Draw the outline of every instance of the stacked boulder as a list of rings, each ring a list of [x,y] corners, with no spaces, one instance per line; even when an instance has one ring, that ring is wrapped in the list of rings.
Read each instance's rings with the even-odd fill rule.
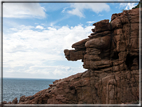
[[[111,26],[109,22],[109,20],[103,20],[99,22],[98,22],[92,25],[95,25],[95,29],[92,29],[93,33],[89,36],[89,40],[85,43],[86,50],[86,54],[84,56],[84,63],[83,67],[87,69],[90,69],[95,70],[107,68],[111,66],[112,66],[112,62],[110,61],[111,49],[113,46],[111,45],[111,41],[113,34],[112,36]]]
[[[85,44],[88,39],[83,39],[85,40],[82,40],[72,45],[72,48],[75,48],[75,50],[71,50],[65,49],[64,52],[67,59],[72,61],[76,61],[80,59],[82,59],[83,61],[84,56],[86,53],[86,49]]]
[[[120,70],[129,69],[138,69],[138,65],[139,47],[139,9],[138,8],[131,10],[123,11],[123,13],[115,14],[113,14],[111,18],[111,22],[108,21],[110,20],[103,20],[99,22],[93,24],[95,27],[92,31],[91,35],[88,36],[89,38],[83,40],[76,43],[72,45],[72,48],[75,48],[75,50],[64,50],[65,55],[68,60],[70,60],[75,61],[80,59],[84,62],[83,67],[87,69],[94,69],[92,70],[101,69],[105,69],[103,70],[104,72],[107,67],[106,71],[109,67],[113,67],[109,69],[112,69],[118,71],[120,68]],[[116,68],[117,65],[121,66],[118,68],[119,67]],[[134,60],[129,62],[130,58],[132,60]]]

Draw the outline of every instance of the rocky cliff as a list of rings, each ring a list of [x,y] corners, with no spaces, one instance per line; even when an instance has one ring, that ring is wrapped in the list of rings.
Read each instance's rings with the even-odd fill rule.
[[[32,96],[27,96],[29,97],[22,96],[18,102],[16,97],[12,102],[8,102],[10,104],[51,104],[116,104],[127,103],[139,100],[139,38],[139,22],[139,8],[135,8],[137,9],[127,10],[122,12],[118,14],[112,14],[111,21],[107,20],[103,20],[99,22],[92,24],[95,26],[90,35],[86,38],[72,45],[73,50],[64,50],[65,55],[67,59],[71,61],[82,60],[84,68],[88,69],[87,71],[70,76],[70,77],[54,81],[49,88],[41,91]],[[7,102],[2,102],[6,104]]]

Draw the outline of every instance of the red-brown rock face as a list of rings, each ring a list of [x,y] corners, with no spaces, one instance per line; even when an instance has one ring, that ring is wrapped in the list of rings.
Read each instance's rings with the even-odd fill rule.
[[[82,103],[86,102],[87,103],[101,103],[105,104],[122,103],[131,102],[139,99],[139,44],[139,8],[127,11],[123,11],[123,13],[115,14],[112,15],[111,21],[109,24],[109,20],[103,20],[99,22],[93,24],[96,28],[92,29],[93,33],[85,39],[81,41],[74,44],[73,45],[75,49],[74,52],[79,53],[77,52],[83,53],[85,50],[86,54],[80,54],[83,56],[80,57],[75,57],[76,60],[81,58],[82,57],[83,65],[84,68],[88,69],[89,76],[88,79],[88,85],[84,87],[87,88],[85,92],[89,92],[83,94],[84,98],[89,98],[92,100],[87,100],[79,98],[79,101]],[[69,60],[75,61],[74,60],[74,55],[70,54],[67,55],[71,57],[65,57]],[[65,55],[72,52],[72,50],[65,50]],[[76,48],[75,46],[79,46],[79,45],[83,48]]]
[[[121,13],[112,15],[111,22],[108,20],[103,20],[94,24],[95,28],[91,30],[94,32],[85,39],[80,41],[72,45],[72,48],[75,48],[75,50],[64,50],[65,55],[68,60],[74,61],[82,59],[83,65],[84,68],[88,69],[87,71],[73,75],[67,78],[57,80],[51,84],[49,88],[41,91],[32,96],[24,97],[23,95],[20,99],[19,104],[116,104],[127,103],[139,100],[139,8],[131,10],[125,11]],[[11,102],[16,104],[17,99]]]

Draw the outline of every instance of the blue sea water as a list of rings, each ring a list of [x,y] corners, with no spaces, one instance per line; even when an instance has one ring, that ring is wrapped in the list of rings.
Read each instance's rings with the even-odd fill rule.
[[[56,80],[54,79],[21,79],[17,78],[19,79],[15,78],[3,78],[3,101],[8,101],[8,102],[13,100],[13,99],[17,97],[18,101],[20,98],[20,97],[24,95],[27,96],[33,95],[38,92],[44,89],[46,89],[50,86],[48,85],[51,84]]]

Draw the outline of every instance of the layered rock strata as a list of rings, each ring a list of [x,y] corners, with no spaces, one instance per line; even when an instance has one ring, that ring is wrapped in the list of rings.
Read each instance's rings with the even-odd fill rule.
[[[73,61],[79,60],[81,59],[83,63],[83,67],[88,70],[82,73],[79,73],[63,79],[57,80],[51,84],[49,88],[41,91],[32,96],[27,97],[23,96],[20,98],[19,103],[16,98],[12,102],[8,102],[10,105],[11,103],[26,104],[116,104],[127,103],[139,100],[139,38],[139,22],[139,8],[135,8],[137,9],[128,10],[118,14],[112,14],[111,21],[107,20],[103,20],[99,22],[92,24],[96,27],[92,31],[92,33],[87,38],[80,41],[72,45],[72,48],[75,48],[75,50],[64,50],[65,55],[68,60]]]

